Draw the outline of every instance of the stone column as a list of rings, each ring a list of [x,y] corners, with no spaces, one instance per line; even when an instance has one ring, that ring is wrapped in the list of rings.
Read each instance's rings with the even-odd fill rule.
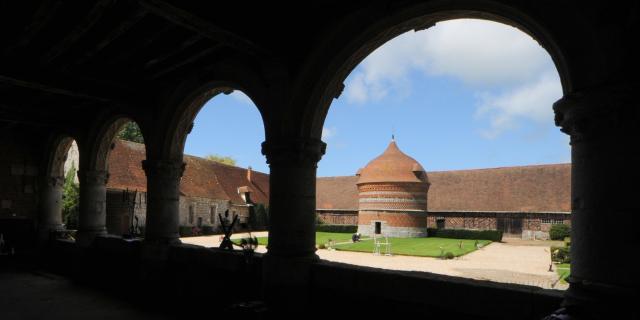
[[[186,165],[181,161],[166,160],[144,160],[142,164],[147,177],[147,206],[145,236],[145,242],[162,245],[176,243],[180,243],[179,236],[179,195],[180,181]]]
[[[40,203],[38,225],[38,236],[39,240],[44,241],[48,240],[50,236],[50,232],[54,230],[58,230],[62,229],[62,202],[64,178],[62,177],[44,177],[40,193]]]
[[[108,178],[108,173],[103,170],[80,170],[78,174],[80,182],[79,219],[79,229],[76,238],[77,245],[84,247],[88,247],[96,236],[107,234],[106,227],[106,185]]]
[[[640,212],[640,204],[638,200],[640,177],[640,153],[638,149],[637,131],[640,123],[637,87],[612,87],[567,95],[554,104],[557,125],[570,136],[572,149],[572,231],[570,287],[566,293],[564,304],[569,312],[577,318],[604,318],[614,319],[616,315],[621,315],[620,319],[640,318],[639,309],[634,310],[640,284],[640,273],[630,259],[637,254],[640,242],[637,232]]]
[[[308,291],[311,267],[318,259],[315,244],[315,218],[316,176],[317,163],[325,152],[326,144],[319,140],[297,140],[299,141],[277,142],[266,141],[262,145],[262,152],[266,157],[270,167],[269,240],[268,251],[263,260],[264,296],[271,308],[296,312],[303,310],[308,303]]]

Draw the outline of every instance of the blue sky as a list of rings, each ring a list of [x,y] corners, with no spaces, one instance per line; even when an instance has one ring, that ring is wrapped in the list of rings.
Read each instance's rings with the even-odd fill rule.
[[[393,132],[400,149],[420,162],[427,171],[433,171],[570,162],[569,138],[553,125],[552,103],[561,97],[562,92],[557,72],[548,53],[529,36],[513,27],[481,20],[454,20],[440,23],[425,31],[405,33],[380,47],[355,68],[346,80],[344,93],[333,102],[324,126],[323,139],[328,145],[326,154],[318,165],[318,176],[352,175],[385,149]],[[259,113],[251,101],[239,91],[227,96],[221,95],[208,102],[197,116],[194,128],[187,140],[185,153],[200,156],[213,153],[232,156],[238,160],[238,165],[268,172],[264,157],[260,153],[260,144],[265,138]]]

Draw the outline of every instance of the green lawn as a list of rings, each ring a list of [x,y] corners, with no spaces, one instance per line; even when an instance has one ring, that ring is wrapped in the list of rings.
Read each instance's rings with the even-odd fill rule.
[[[570,275],[570,264],[558,264],[557,266],[556,264],[556,269],[560,279],[561,284],[562,283],[566,283],[565,279]]]
[[[316,232],[316,245],[322,244],[326,244],[330,238],[332,240],[336,243],[345,242],[351,242],[352,233],[338,233],[320,232]],[[267,245],[268,241],[268,237],[262,237],[258,239],[260,245]]]
[[[460,256],[476,250],[474,245],[476,240],[466,240],[429,237],[431,238],[388,238],[391,245],[391,254],[396,255],[425,256],[430,257],[440,257],[443,252],[452,252],[455,257]],[[373,252],[373,240],[366,240],[361,242],[348,244],[336,245],[336,250],[367,252]],[[480,245],[485,246],[492,242],[488,240],[477,240]],[[462,248],[458,247],[462,240]]]
[[[475,251],[475,240],[463,239],[465,240],[442,238],[437,238],[388,238],[391,245],[391,254],[396,255],[423,256],[430,257],[440,257],[442,253],[451,252],[457,257]],[[351,243],[351,233],[340,233],[316,232],[316,244],[326,244],[330,238],[335,243],[345,243],[343,244],[337,244],[334,249],[346,251],[369,252],[373,253],[373,240],[363,237],[361,242]],[[266,246],[268,242],[268,237],[262,237],[258,239],[260,245]],[[477,240],[482,247],[488,245],[492,241],[486,240]],[[462,248],[458,247],[462,240]]]

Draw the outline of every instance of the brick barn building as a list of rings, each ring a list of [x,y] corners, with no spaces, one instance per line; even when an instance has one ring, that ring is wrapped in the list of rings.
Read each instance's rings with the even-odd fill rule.
[[[267,174],[239,167],[227,165],[197,157],[185,155],[184,160],[186,166],[180,183],[179,216],[180,226],[210,226],[217,228],[220,224],[218,213],[229,220],[235,215],[239,215],[239,222],[247,222],[249,218],[247,199],[254,203],[268,205],[269,178]],[[138,219],[139,225],[143,226],[146,218],[147,188],[147,179],[141,163],[145,158],[145,145],[116,139],[109,155],[109,177],[107,185],[107,229],[110,234],[124,234],[128,232],[135,215]],[[230,216],[223,216],[227,209]]]
[[[570,224],[570,181],[571,164],[556,164],[465,170],[426,172],[418,162],[400,151],[393,140],[382,155],[375,159],[353,176],[321,177],[317,178],[316,206],[319,217],[326,223],[358,225],[362,234],[380,233],[392,236],[424,236],[427,228],[466,229],[500,229],[509,237],[521,237],[525,239],[545,239],[552,224]],[[268,204],[269,175],[248,169],[223,164],[192,156],[185,156],[186,167],[180,185],[180,226],[219,226],[218,213],[223,214],[228,208],[230,217],[237,214],[242,222],[248,221],[248,208],[245,201],[247,194],[254,203]],[[140,163],[145,157],[144,144],[117,140],[109,156],[110,174],[107,185],[107,229],[112,234],[126,234],[135,216],[140,226],[145,224],[146,213],[146,176]]]
[[[501,229],[507,237],[520,237],[526,239],[546,239],[552,224],[570,224],[571,164],[551,164],[481,169],[429,172],[425,173],[425,181],[428,185],[428,200],[424,208],[426,217],[424,225],[430,228],[463,229]],[[363,214],[362,199],[371,195],[363,196],[363,174],[367,173],[366,168],[358,172],[361,176],[321,177],[317,178],[317,188],[316,209],[320,219],[327,223],[363,225],[358,221],[367,219],[369,226],[371,222],[370,217],[359,218],[359,213]],[[404,172],[408,178],[413,171],[408,169],[408,165],[413,159],[407,156]],[[412,200],[402,200],[418,207],[422,196],[417,196]],[[395,231],[380,229],[381,233],[397,236]],[[427,188],[424,187],[424,200],[427,200]],[[397,148],[393,142],[387,150]],[[378,219],[382,227],[384,219]],[[423,228],[422,223],[414,225]]]

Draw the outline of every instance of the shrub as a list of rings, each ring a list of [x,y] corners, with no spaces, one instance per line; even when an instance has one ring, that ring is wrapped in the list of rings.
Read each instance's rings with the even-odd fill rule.
[[[201,228],[203,236],[204,235],[210,235],[214,234],[214,227],[210,226],[204,226]]]
[[[555,224],[551,226],[549,233],[551,240],[562,240],[566,237],[570,237],[570,228],[568,225],[564,224]]]
[[[326,249],[326,245],[323,243],[322,243],[318,245],[318,249]]]
[[[485,240],[489,240],[498,242],[501,241],[503,235],[502,231],[496,230],[476,230],[454,229],[442,229],[430,228],[426,230],[429,237],[451,238],[458,239],[468,239]]]
[[[180,226],[179,229],[179,233],[181,237],[186,237],[193,236],[192,231],[192,227],[190,226]]]
[[[571,262],[570,255],[570,247],[551,247],[551,257],[552,261],[559,263],[569,263]]]
[[[347,233],[356,233],[357,231],[357,226],[355,225],[344,225],[326,224],[322,224],[320,225],[316,225],[316,231],[321,232]]]
[[[571,245],[571,238],[569,237],[565,237],[564,240],[565,246],[568,247]]]
[[[445,257],[447,259],[452,259],[454,258],[454,254],[451,252],[446,252]]]

